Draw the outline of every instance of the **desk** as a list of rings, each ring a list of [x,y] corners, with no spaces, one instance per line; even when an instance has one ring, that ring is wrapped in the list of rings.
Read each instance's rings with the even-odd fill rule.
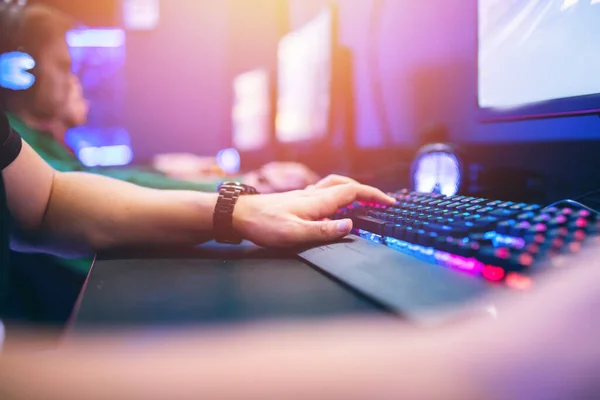
[[[365,298],[351,291],[297,259],[294,254],[263,249],[250,244],[233,247],[211,243],[194,249],[165,252],[119,254],[107,255],[95,262],[79,300],[71,322],[71,330],[78,331],[103,327],[149,327],[222,324],[277,319],[330,317],[335,316],[382,313],[382,309]]]

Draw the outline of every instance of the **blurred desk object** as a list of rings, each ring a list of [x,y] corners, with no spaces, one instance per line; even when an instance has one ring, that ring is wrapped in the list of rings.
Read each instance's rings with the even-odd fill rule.
[[[71,327],[75,332],[99,328],[173,328],[194,325],[201,326],[280,319],[294,319],[372,314],[385,312],[368,300],[350,291],[297,259],[295,255],[263,249],[250,244],[234,247],[210,243],[194,249],[148,254],[108,254],[97,261],[91,271],[73,316]]]

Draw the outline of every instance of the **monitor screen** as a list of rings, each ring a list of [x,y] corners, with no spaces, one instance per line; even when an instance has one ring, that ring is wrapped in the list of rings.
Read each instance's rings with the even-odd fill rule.
[[[307,24],[283,37],[278,46],[278,86],[276,128],[276,135],[279,142],[287,143],[320,139],[326,136],[329,130],[331,99],[333,32],[333,11],[328,8],[321,12]]]
[[[480,108],[501,110],[508,113],[518,115],[522,109],[526,109],[525,115],[536,116],[591,111],[600,109],[600,100],[588,96],[600,93],[600,0],[478,0],[479,6],[479,76],[478,95]]]
[[[264,149],[269,143],[272,129],[271,120],[271,89],[269,72],[264,69],[257,69],[240,74],[234,78],[233,84],[234,96],[234,102],[232,112],[233,136],[233,147],[241,151],[254,151]]]

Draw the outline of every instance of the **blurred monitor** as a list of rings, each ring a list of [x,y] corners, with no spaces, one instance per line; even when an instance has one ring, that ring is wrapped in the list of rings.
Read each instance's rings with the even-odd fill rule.
[[[276,130],[276,139],[282,143],[292,143],[323,139],[330,133],[334,52],[334,8],[328,7],[303,26],[293,31],[281,39],[278,48],[278,70]]]
[[[570,115],[580,115],[600,112],[600,0],[478,0],[479,49],[478,56],[478,102],[484,119],[516,119]]]
[[[354,142],[352,56],[349,50],[338,43],[338,9],[333,1],[306,23],[284,36],[278,45],[275,135],[280,159],[302,162],[322,174],[333,173],[348,173],[351,168]]]
[[[233,147],[242,152],[260,151],[266,148],[270,143],[272,128],[272,103],[270,75],[267,69],[257,69],[242,73],[235,77],[233,83],[234,99],[232,113],[233,136],[232,137]]]

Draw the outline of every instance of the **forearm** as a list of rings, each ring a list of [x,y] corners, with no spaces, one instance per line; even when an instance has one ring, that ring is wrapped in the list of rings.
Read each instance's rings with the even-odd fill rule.
[[[194,245],[210,239],[212,234],[212,216],[217,197],[213,194],[187,191],[164,191],[144,188],[128,183],[93,174],[77,173],[56,173],[52,187],[52,191],[41,229],[43,237],[54,239],[55,244],[102,250],[120,247],[184,245]],[[58,237],[60,243],[55,242]]]
[[[152,343],[135,336],[105,345],[92,341],[78,343],[60,353],[39,354],[8,351],[0,367],[0,388],[4,388],[3,399],[24,398],[98,399],[116,397],[123,399],[156,398],[224,399],[229,398],[260,399],[291,399],[336,398],[350,399],[403,398],[453,400],[480,399],[470,392],[471,375],[451,361],[461,356],[459,351],[438,344],[441,337],[424,332],[408,331],[395,323],[387,324],[380,321],[359,321],[359,323],[264,329],[240,333],[222,333],[201,337],[161,337],[162,343]]]

